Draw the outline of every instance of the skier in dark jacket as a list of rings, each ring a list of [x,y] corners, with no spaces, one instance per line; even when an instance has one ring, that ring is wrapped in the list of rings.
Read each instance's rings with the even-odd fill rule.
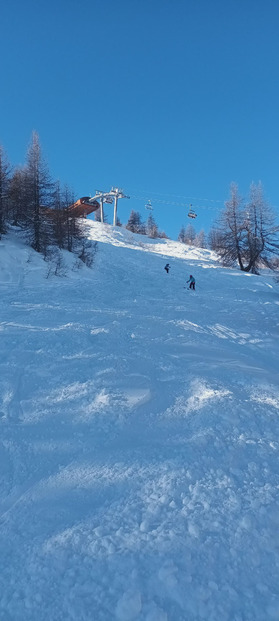
[[[167,263],[164,268],[168,274],[170,267],[169,263]]]
[[[191,274],[190,277],[187,282],[186,280],[186,282],[191,284],[189,284],[189,289],[191,289],[195,290],[195,279]]]

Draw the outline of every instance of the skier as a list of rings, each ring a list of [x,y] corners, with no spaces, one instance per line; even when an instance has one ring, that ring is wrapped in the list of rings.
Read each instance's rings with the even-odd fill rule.
[[[185,282],[190,283],[188,288],[191,289],[195,290],[195,278],[191,275],[190,274],[190,278]]]
[[[168,274],[170,267],[169,263],[167,263],[164,268]]]

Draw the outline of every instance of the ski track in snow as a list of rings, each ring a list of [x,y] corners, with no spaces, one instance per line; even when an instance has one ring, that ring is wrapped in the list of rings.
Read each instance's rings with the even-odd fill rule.
[[[11,240],[0,245],[0,285],[2,290],[0,322],[1,355],[0,366],[0,621],[256,621],[279,620],[279,495],[278,459],[279,437],[278,332],[278,290],[270,276],[252,276],[221,268],[211,251],[192,249],[168,240],[150,240],[100,223],[88,223],[89,236],[100,241],[93,270],[83,270],[64,279],[45,279],[46,266],[42,259]],[[196,293],[182,289],[191,271],[197,279]],[[163,271],[165,258],[171,262],[170,275]]]

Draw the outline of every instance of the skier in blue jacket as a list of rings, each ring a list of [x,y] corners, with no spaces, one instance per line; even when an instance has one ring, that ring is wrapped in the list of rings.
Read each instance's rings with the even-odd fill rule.
[[[190,277],[187,282],[186,280],[186,282],[191,284],[189,284],[189,289],[191,289],[195,290],[195,279],[191,274]]]

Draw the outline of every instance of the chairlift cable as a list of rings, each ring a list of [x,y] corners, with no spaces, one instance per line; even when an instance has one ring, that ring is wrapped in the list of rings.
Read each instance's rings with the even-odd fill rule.
[[[162,196],[167,197],[184,199],[188,201],[190,200],[210,202],[224,204],[224,200],[218,199],[205,198],[205,197],[201,198],[201,197],[192,196],[180,195],[163,193],[151,191],[139,190],[135,190],[134,188],[134,192],[144,194],[145,196],[146,197],[152,194],[156,196]],[[160,200],[162,199],[158,199],[154,198],[153,200]]]
[[[151,203],[161,204],[171,206],[178,206],[182,207],[187,208],[188,204],[187,202],[181,202],[161,199],[157,198],[153,198]],[[215,208],[214,205],[206,205],[196,204],[195,202],[195,209],[203,209],[216,210],[216,206]],[[131,194],[130,193],[130,198],[133,199],[138,200],[145,201],[147,200],[146,196],[139,196]],[[201,200],[206,200],[211,202],[213,203],[216,201],[209,199],[198,199]],[[193,197],[192,200],[194,200]],[[217,201],[220,202],[222,201]]]

